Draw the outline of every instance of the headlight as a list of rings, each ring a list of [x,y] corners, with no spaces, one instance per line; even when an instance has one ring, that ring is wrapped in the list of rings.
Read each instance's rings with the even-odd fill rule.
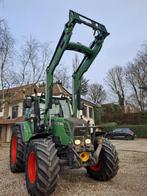
[[[81,143],[82,142],[78,139],[75,139],[74,143],[76,144],[74,145],[80,145]]]
[[[91,144],[91,139],[87,138],[86,140],[85,138],[85,143],[87,144]]]

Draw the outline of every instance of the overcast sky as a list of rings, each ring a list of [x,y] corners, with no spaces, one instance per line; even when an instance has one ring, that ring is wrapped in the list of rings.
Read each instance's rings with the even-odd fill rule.
[[[104,83],[103,81],[106,75],[106,73],[112,66],[119,65],[124,66],[136,56],[138,50],[141,49],[141,45],[147,41],[147,0],[105,0],[101,1],[97,0],[55,0],[51,1],[47,0],[1,0],[0,7],[0,17],[6,19],[17,45],[20,46],[23,42],[23,41],[31,36],[43,42],[51,42],[51,48],[54,50],[61,34],[63,30],[65,22],[68,20],[68,15],[69,9],[71,9],[89,17],[105,25],[110,35],[105,41],[100,53],[90,68],[86,75],[90,82],[95,82]],[[89,31],[85,29],[85,31],[81,33],[74,38],[83,37],[81,38],[86,44]],[[63,58],[62,63],[66,65],[70,70],[71,64],[71,56],[68,55]]]

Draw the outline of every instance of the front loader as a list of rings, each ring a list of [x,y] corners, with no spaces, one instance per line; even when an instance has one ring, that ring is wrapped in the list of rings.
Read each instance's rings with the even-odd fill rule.
[[[89,175],[95,179],[103,181],[109,180],[117,174],[118,168],[118,157],[115,147],[96,130],[99,126],[92,126],[84,120],[78,118],[78,111],[82,109],[82,106],[80,97],[81,79],[83,75],[88,69],[99,52],[102,46],[104,40],[109,34],[104,25],[79,14],[73,11],[69,11],[69,20],[66,24],[53,56],[46,71],[47,78],[45,95],[38,95],[36,90],[32,96],[27,96],[24,101],[25,121],[16,124],[13,129],[10,148],[10,167],[12,172],[20,172],[25,171],[26,186],[30,195],[34,195],[47,196],[55,190],[57,183],[61,164],[66,164],[70,169],[84,167]],[[79,66],[72,75],[73,82],[72,105],[70,100],[68,97],[52,95],[53,79],[55,69],[59,64],[61,58],[66,50],[70,50],[82,53],[84,57]],[[87,26],[93,30],[93,41],[88,47],[80,43],[75,43],[70,41],[74,27],[79,24],[82,24]]]

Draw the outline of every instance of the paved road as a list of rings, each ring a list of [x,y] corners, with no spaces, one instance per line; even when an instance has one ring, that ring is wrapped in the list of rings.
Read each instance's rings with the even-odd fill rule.
[[[141,152],[147,153],[147,139],[136,139],[134,140],[111,140],[111,142],[115,145],[118,150],[125,151]]]
[[[131,141],[116,140],[111,141],[115,144],[119,154],[120,164],[120,168],[118,173],[116,177],[111,180],[107,182],[98,182],[88,177],[84,169],[72,170],[62,170],[60,175],[60,179],[56,191],[51,196],[79,196],[77,195],[84,196],[147,196],[147,140],[135,139],[137,140]],[[0,147],[0,196],[15,196],[13,195],[22,196],[29,196],[26,189],[25,184],[24,174],[12,174],[9,170],[9,147]]]

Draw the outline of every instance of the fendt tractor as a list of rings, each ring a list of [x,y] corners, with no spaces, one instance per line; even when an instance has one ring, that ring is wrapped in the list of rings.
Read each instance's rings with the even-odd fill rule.
[[[79,168],[83,167],[87,170],[88,175],[97,180],[106,181],[114,177],[117,173],[119,167],[118,164],[118,156],[115,147],[111,144],[109,140],[104,138],[101,132],[97,131],[98,127],[90,124],[90,123],[82,119],[78,118],[78,111],[82,110],[83,106],[80,97],[81,79],[83,75],[88,69],[101,49],[104,40],[109,34],[106,29],[105,26],[97,22],[75,12],[70,10],[69,13],[69,20],[66,24],[53,56],[46,70],[47,79],[46,80],[46,89],[45,93],[41,95],[34,90],[34,94],[31,96],[26,96],[24,99],[24,121],[15,124],[12,131],[10,150],[10,168],[12,172],[25,172],[26,187],[30,195],[37,196],[46,196],[52,193],[56,188],[61,165],[63,164],[68,169]],[[79,52],[83,54],[83,59],[78,67],[74,72],[72,76],[73,80],[73,85],[72,100],[64,96],[52,96],[53,81],[53,77],[55,69],[59,64],[61,58],[66,50],[69,50]],[[93,40],[89,46],[89,47],[77,42],[71,42],[72,33],[76,24],[82,24],[87,26],[93,30]]]

